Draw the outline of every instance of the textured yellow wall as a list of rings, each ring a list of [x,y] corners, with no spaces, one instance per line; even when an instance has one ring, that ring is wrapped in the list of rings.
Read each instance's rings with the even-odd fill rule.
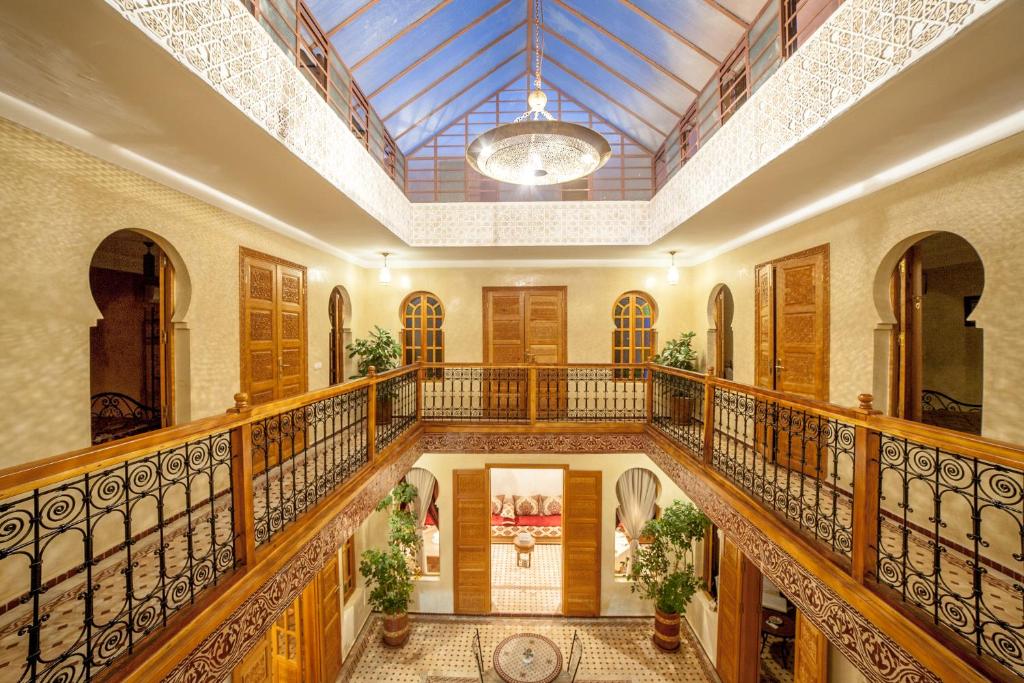
[[[187,270],[192,292],[186,311],[179,311],[179,328],[187,328],[190,412],[193,419],[225,411],[239,387],[238,252],[240,244],[308,266],[309,388],[323,387],[328,383],[329,295],[335,284],[345,285],[353,296],[355,329],[362,314],[361,269],[212,206],[11,123],[0,118],[0,237],[5,257],[0,260],[0,345],[4,349],[0,370],[0,395],[5,396],[0,426],[5,445],[0,468],[89,445],[89,331],[99,314],[89,289],[88,268],[95,248],[109,233],[127,228],[152,232],[177,252]]]
[[[398,333],[401,328],[399,309],[404,298],[412,291],[427,290],[439,296],[445,307],[446,362],[479,362],[483,360],[482,288],[491,286],[567,285],[567,309],[568,361],[574,363],[611,363],[612,307],[619,295],[628,290],[642,290],[650,294],[658,304],[659,314],[657,325],[659,349],[665,340],[689,328],[684,326],[689,300],[686,273],[681,273],[680,285],[667,286],[664,267],[651,268],[463,268],[394,270],[392,283],[386,286],[378,284],[376,271],[367,271],[366,294],[373,302],[367,309],[366,323],[370,326],[376,324]]]
[[[888,274],[908,244],[931,231],[948,231],[963,236],[978,252],[985,268],[985,287],[974,317],[984,336],[984,435],[1024,443],[1024,422],[1020,421],[1024,367],[1019,360],[1024,336],[1024,300],[1020,293],[1024,270],[1024,135],[1018,135],[709,261],[688,271],[693,296],[687,318],[694,327],[708,329],[707,300],[714,285],[724,283],[730,287],[736,305],[733,323],[735,380],[753,383],[754,265],[823,243],[830,243],[831,274],[830,401],[855,406],[858,392],[875,392],[877,408],[884,401],[886,370],[882,341],[888,334],[878,326],[891,321],[885,301]],[[697,339],[703,350],[706,336],[699,333]]]

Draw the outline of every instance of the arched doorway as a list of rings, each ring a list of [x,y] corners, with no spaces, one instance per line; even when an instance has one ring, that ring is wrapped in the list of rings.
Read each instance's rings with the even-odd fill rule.
[[[106,237],[94,252],[89,271],[90,290],[102,316],[90,331],[90,376],[92,443],[97,444],[168,426],[175,423],[175,336],[173,328],[177,305],[176,271],[169,255],[151,235],[132,230],[120,230]]]
[[[330,353],[329,373],[331,386],[345,381],[348,377],[346,348],[351,341],[351,300],[346,288],[337,285],[332,291],[329,301],[329,315],[331,326],[329,347]]]
[[[707,315],[710,326],[708,333],[708,355],[707,366],[715,369],[715,375],[728,379],[733,379],[733,346],[732,323],[734,311],[733,297],[727,285],[719,284],[713,288],[709,298]]]
[[[938,232],[899,246],[898,260],[889,277],[888,298],[895,321],[890,335],[889,384],[889,413],[895,416],[971,433],[981,434],[983,374],[983,336],[971,317],[984,288],[984,268],[978,253],[964,238],[950,232]]]

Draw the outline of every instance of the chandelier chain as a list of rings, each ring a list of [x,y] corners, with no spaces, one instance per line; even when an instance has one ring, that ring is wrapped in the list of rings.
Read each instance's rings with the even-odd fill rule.
[[[535,61],[534,88],[538,90],[542,89],[542,80],[541,76],[543,55],[543,36],[542,32],[543,20],[543,9],[542,0],[534,0],[534,43]]]

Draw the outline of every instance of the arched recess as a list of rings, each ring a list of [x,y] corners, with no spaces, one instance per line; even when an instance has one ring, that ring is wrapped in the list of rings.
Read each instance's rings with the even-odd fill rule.
[[[433,474],[422,468],[411,468],[403,479],[417,488],[417,494],[411,505],[411,511],[416,519],[417,529],[422,541],[416,562],[421,575],[436,575],[440,573],[440,527],[438,503],[439,485]]]
[[[126,229],[113,232],[98,244],[91,259],[89,273],[90,291],[101,315],[90,331],[90,405],[93,443],[100,443],[187,421],[190,417],[190,400],[188,331],[185,318],[191,296],[190,278],[179,253],[164,238],[148,230]]]
[[[344,286],[334,286],[329,299],[328,313],[331,326],[329,345],[329,378],[331,386],[343,382],[349,377],[348,361],[346,347],[352,342],[351,322],[352,310],[351,297]]]
[[[714,368],[716,376],[733,379],[733,340],[732,325],[734,313],[734,301],[729,287],[721,282],[713,287],[708,300],[707,309],[707,317],[709,324],[707,339],[707,367]]]
[[[616,514],[614,561],[614,575],[622,577],[628,575],[630,563],[634,552],[645,540],[642,535],[642,529],[647,522],[656,518],[659,512],[657,501],[661,492],[661,484],[656,474],[649,469],[636,467],[629,469],[622,473],[616,482],[615,489],[617,505]]]
[[[901,241],[885,255],[876,273],[873,292],[881,323],[876,328],[874,382],[876,406],[891,415],[970,433],[981,433],[983,410],[984,346],[983,330],[976,325],[974,315],[984,288],[984,266],[976,249],[965,238],[950,232],[925,232]]]

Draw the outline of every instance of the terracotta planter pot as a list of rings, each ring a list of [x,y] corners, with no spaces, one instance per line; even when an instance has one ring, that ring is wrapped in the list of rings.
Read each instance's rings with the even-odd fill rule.
[[[389,397],[381,397],[377,399],[376,408],[376,425],[385,425],[390,424],[393,414],[393,400]]]
[[[656,608],[655,621],[655,629],[653,637],[653,641],[658,648],[667,651],[674,651],[679,649],[680,645],[680,615],[676,613],[671,614],[663,612]]]
[[[690,424],[692,421],[693,399],[689,397],[675,395],[669,397],[669,416],[672,424],[683,426]]]
[[[392,647],[400,647],[406,643],[409,637],[411,629],[407,612],[396,615],[385,615],[384,619],[383,640],[386,645]]]

